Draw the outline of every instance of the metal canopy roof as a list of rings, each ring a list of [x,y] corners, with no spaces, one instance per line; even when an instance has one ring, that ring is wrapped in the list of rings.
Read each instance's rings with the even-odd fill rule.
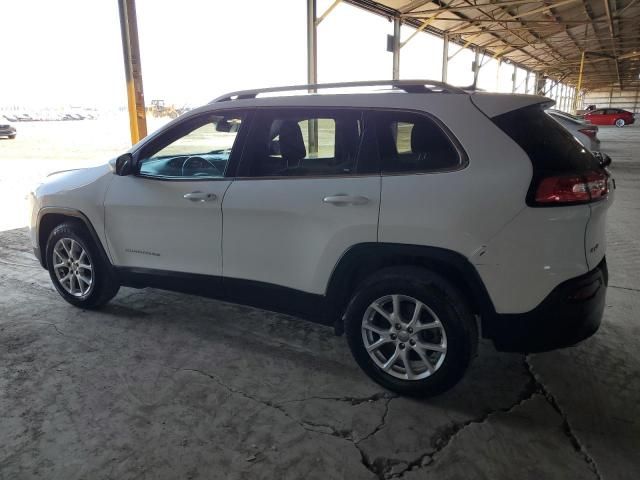
[[[582,55],[584,51],[584,75],[581,86],[587,89],[616,85],[626,88],[640,86],[640,0],[450,0],[345,0],[349,3],[391,18],[400,17],[403,23],[441,35],[447,34],[450,40],[466,46],[477,47],[489,55],[505,59],[559,81],[576,84],[578,79]]]

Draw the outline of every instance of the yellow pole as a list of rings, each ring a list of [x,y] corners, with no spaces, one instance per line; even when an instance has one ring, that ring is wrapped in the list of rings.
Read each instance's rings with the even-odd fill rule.
[[[146,117],[143,88],[137,26],[137,22],[135,6],[135,0],[118,0],[120,18],[127,91],[128,107],[132,145],[136,143],[147,135]]]
[[[578,82],[574,98],[573,107],[573,112],[576,113],[577,109],[578,97],[581,87],[583,75],[584,65],[585,56],[585,52],[583,51],[581,55],[580,69],[579,74]]]

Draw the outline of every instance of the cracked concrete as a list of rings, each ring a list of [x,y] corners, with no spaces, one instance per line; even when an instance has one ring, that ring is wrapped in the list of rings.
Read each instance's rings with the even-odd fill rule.
[[[402,398],[385,391],[365,377],[352,360],[343,338],[336,338],[328,328],[268,312],[164,291],[122,289],[111,305],[99,312],[80,311],[64,303],[52,288],[47,274],[32,257],[24,228],[0,233],[0,479],[89,479],[98,478],[209,479],[214,478],[423,479],[637,479],[640,475],[640,325],[637,321],[640,283],[637,204],[640,199],[640,149],[619,151],[605,140],[622,135],[633,136],[640,147],[640,128],[602,129],[603,147],[613,154],[619,191],[609,226],[609,261],[611,279],[604,324],[596,336],[573,348],[528,356],[498,353],[486,341],[463,382],[450,392],[429,400]]]

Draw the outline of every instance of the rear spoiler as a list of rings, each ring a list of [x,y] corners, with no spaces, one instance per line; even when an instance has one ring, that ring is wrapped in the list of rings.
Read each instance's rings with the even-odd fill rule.
[[[555,101],[547,97],[534,95],[489,93],[483,92],[475,92],[470,95],[472,103],[481,111],[490,118],[518,109],[534,105],[541,105],[542,108],[548,108],[554,105]]]

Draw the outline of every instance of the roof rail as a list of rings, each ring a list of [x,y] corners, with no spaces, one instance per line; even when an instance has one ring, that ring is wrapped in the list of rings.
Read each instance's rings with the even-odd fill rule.
[[[440,91],[444,93],[466,93],[462,88],[455,87],[443,82],[428,80],[380,80],[378,81],[367,81],[345,82],[317,84],[297,85],[238,91],[226,94],[217,98],[209,103],[214,103],[235,100],[255,98],[259,94],[276,92],[297,91],[303,91],[314,92],[320,89],[347,88],[352,87],[379,86],[390,86],[404,91],[408,93],[428,93],[436,91]]]

